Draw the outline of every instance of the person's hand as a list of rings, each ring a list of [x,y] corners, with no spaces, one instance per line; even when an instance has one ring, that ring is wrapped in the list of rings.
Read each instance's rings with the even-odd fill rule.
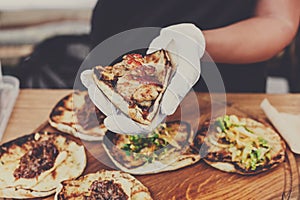
[[[164,49],[171,53],[174,60],[176,64],[177,69],[175,74],[170,83],[166,91],[162,100],[161,107],[161,113],[163,114],[170,115],[174,113],[182,100],[189,91],[193,86],[199,79],[201,70],[200,63],[200,58],[204,55],[205,49],[205,39],[200,29],[193,24],[188,23],[184,23],[167,27],[162,29],[159,36],[152,41],[146,54],[148,54],[160,49]]]
[[[161,101],[161,106],[157,114],[150,125],[143,125],[132,120],[117,109],[115,107],[97,87],[92,79],[91,70],[83,71],[81,78],[83,83],[88,89],[90,98],[94,103],[107,117],[104,121],[105,126],[110,130],[114,132],[128,134],[134,134],[149,133],[161,123],[167,115],[170,115],[174,113],[182,100],[195,83],[197,82],[200,76],[200,59],[203,55],[205,50],[205,42],[203,34],[197,27],[192,24],[179,24],[162,29],[159,36],[153,40],[149,47],[147,54],[160,49],[164,49],[171,53],[171,58],[176,64],[176,72],[165,92]]]

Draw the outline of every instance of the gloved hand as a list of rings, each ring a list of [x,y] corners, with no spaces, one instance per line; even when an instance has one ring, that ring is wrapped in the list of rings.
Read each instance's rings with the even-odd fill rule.
[[[203,55],[205,50],[205,40],[201,31],[194,24],[177,24],[179,25],[170,26],[162,29],[159,36],[152,41],[146,54],[148,54],[160,49],[164,49],[171,53],[176,65],[176,72],[165,92],[161,101],[161,106],[157,114],[150,125],[143,125],[132,120],[116,108],[97,87],[92,78],[92,71],[90,70],[84,71],[81,75],[81,79],[84,85],[88,88],[89,96],[94,103],[107,117],[104,121],[105,126],[110,130],[114,132],[128,134],[136,134],[149,133],[161,123],[167,115],[170,115],[174,113],[182,100],[192,87],[198,80],[200,76],[200,59]]]
[[[205,49],[205,39],[201,31],[194,24],[186,23],[170,26],[161,30],[160,35],[152,41],[147,52],[147,54],[151,53],[162,48],[174,54],[173,57],[177,58],[175,62],[177,64],[177,68],[176,72],[169,85],[164,95],[162,102],[162,109],[161,113],[169,115],[173,114],[176,110],[182,100],[192,87],[199,79],[201,70],[200,65],[200,60],[204,53]]]

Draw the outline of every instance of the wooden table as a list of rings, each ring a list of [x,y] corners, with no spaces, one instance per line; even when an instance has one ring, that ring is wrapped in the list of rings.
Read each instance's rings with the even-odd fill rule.
[[[51,109],[59,99],[71,92],[71,90],[21,90],[13,112],[7,128],[2,139],[1,143],[2,143],[25,134],[30,133],[46,121]],[[300,94],[271,95],[269,94],[227,94],[227,105],[236,104],[240,105],[236,108],[253,115],[258,114],[263,116],[263,111],[259,107],[262,100],[267,97],[274,106],[280,111],[288,112],[293,113],[300,113]],[[199,102],[203,101],[207,101],[211,97],[207,94],[199,94],[198,96]],[[300,155],[295,155],[298,167],[299,175],[300,173]],[[300,132],[299,135],[300,138]]]

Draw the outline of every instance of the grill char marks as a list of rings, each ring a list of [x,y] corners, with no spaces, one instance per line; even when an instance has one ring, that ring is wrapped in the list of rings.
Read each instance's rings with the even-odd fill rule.
[[[86,200],[126,200],[129,198],[128,197],[125,193],[121,187],[122,186],[118,183],[114,183],[114,181],[113,180],[109,180],[99,181],[95,180],[91,185],[89,189],[91,193],[90,196],[83,198]]]
[[[201,157],[205,156],[207,153],[209,146],[208,146],[204,143],[204,139],[208,133],[210,122],[206,120],[200,129],[196,134],[195,138],[194,138],[192,143],[191,145],[191,149],[195,152],[199,152],[201,155]]]
[[[8,149],[13,148],[11,149],[16,148],[13,146],[21,146],[26,143],[31,141],[34,140],[34,134],[30,135],[26,135],[19,138],[17,139],[19,140],[14,140],[6,143],[2,145],[1,144],[0,151],[0,159],[3,154],[8,152]]]
[[[47,141],[44,141],[33,144],[33,148],[29,150],[26,154],[22,156],[20,160],[19,167],[15,170],[13,175],[16,179],[23,178],[32,178],[36,177],[41,174],[41,173],[50,169],[54,166],[55,160],[59,152],[55,145],[49,140],[45,140]]]
[[[58,109],[54,109],[53,112],[50,113],[50,118],[52,118],[58,115],[59,115],[63,114],[63,110],[62,110],[58,108],[62,107],[66,108],[66,106],[65,106],[67,101],[70,101],[70,97],[71,99],[72,97],[68,95],[69,96],[66,96],[58,102],[55,106],[55,108],[56,108]]]
[[[113,89],[114,89],[114,91],[117,84],[118,78],[117,76],[113,76],[115,77],[111,80],[109,80],[105,79],[103,75],[102,74],[103,69],[99,68],[93,68],[93,71],[96,76],[98,80],[100,80],[104,82]]]

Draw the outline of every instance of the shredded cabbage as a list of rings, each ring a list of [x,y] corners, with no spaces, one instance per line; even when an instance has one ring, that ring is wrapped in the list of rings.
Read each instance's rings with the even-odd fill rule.
[[[251,127],[247,127],[246,123],[244,121],[240,121],[238,117],[234,115],[226,115],[217,119],[214,125],[216,129],[217,133],[217,139],[213,139],[215,138],[210,135],[209,140],[212,144],[221,148],[226,148],[231,154],[233,162],[239,162],[247,169],[255,170],[259,166],[268,160],[270,160],[270,152],[271,148],[267,140],[262,137],[255,134]]]

